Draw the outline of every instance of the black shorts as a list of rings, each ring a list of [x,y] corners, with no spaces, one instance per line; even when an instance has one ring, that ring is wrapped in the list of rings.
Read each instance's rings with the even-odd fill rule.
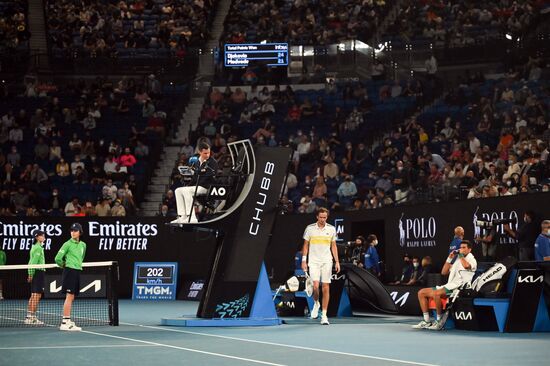
[[[31,284],[31,293],[40,293],[40,294],[44,293],[45,285],[45,271],[40,270],[36,270],[33,276]]]
[[[79,295],[80,287],[80,271],[75,269],[69,268],[64,268],[62,275],[62,293],[68,293],[76,295]]]

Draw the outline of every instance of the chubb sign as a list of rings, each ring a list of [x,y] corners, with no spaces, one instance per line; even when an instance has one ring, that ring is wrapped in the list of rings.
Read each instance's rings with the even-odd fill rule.
[[[437,225],[435,217],[431,216],[429,217],[417,217],[405,218],[403,212],[398,223],[399,236],[400,240],[400,246],[408,248],[423,247],[432,247],[436,246],[436,241],[435,239],[437,231]]]

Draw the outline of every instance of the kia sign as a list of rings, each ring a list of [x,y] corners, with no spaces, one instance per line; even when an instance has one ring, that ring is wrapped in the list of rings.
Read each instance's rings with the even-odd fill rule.
[[[83,298],[105,298],[107,288],[105,275],[101,274],[80,274],[80,292],[78,297]],[[44,298],[64,298],[65,296],[62,290],[62,283],[61,274],[57,275],[51,275],[46,272],[45,279],[45,285]]]

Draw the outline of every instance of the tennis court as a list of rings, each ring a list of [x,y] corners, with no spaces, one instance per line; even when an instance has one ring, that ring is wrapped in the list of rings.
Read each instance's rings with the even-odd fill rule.
[[[440,365],[462,365],[472,363],[488,365],[544,365],[550,358],[550,333],[503,334],[494,332],[442,331],[415,331],[409,327],[419,319],[408,317],[395,317],[363,316],[351,318],[333,319],[330,326],[320,326],[316,321],[305,319],[288,319],[288,324],[273,327],[215,328],[180,328],[159,326],[161,318],[195,314],[198,303],[181,301],[171,302],[140,302],[125,300],[120,302],[120,327],[98,326],[87,327],[81,332],[61,332],[55,327],[25,328],[0,328],[0,365],[56,364],[101,365],[171,365],[175,364],[194,365]]]

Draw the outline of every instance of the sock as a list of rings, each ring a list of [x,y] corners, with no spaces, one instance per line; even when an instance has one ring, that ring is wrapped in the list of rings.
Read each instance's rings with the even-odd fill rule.
[[[322,316],[325,317],[326,317],[327,310],[326,312],[326,310],[322,310]]]
[[[424,311],[423,316],[424,321],[429,322],[430,320],[429,312],[425,312]]]
[[[34,317],[34,313],[33,313],[29,311],[27,313],[27,318],[33,318]]]
[[[436,318],[438,322],[439,321],[441,320],[441,314],[437,314]]]
[[[64,315],[62,322],[62,323],[66,323],[70,322],[70,317],[65,317]]]

